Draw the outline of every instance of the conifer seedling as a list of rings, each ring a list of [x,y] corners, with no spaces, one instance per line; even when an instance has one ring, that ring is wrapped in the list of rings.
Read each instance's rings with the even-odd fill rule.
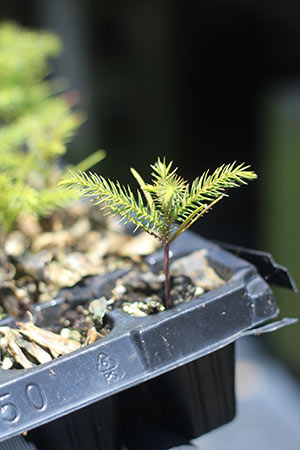
[[[91,197],[94,204],[100,204],[102,209],[108,209],[107,214],[121,215],[120,221],[126,224],[131,222],[136,226],[135,230],[142,229],[160,241],[164,249],[165,305],[166,309],[170,308],[172,304],[170,292],[169,257],[169,245],[226,195],[229,188],[238,187],[258,177],[254,171],[248,170],[250,166],[234,163],[220,166],[211,174],[208,170],[190,184],[177,173],[177,168],[172,168],[172,162],[167,163],[159,158],[152,167],[152,183],[146,183],[138,172],[132,167],[131,172],[139,184],[140,190],[138,189],[135,196],[130,187],[121,185],[118,181],[114,182],[94,173],[76,172],[71,172],[70,177],[62,179],[61,184],[69,188],[76,188],[84,196]],[[142,199],[144,194],[146,202]]]

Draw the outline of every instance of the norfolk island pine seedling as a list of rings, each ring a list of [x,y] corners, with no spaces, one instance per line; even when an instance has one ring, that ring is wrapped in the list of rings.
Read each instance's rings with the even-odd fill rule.
[[[70,171],[70,176],[63,178],[60,184],[70,189],[77,189],[81,195],[91,198],[94,204],[101,205],[101,209],[106,209],[108,214],[121,216],[120,220],[124,225],[131,222],[135,225],[135,230],[142,229],[161,242],[164,252],[165,296],[165,309],[171,308],[172,304],[170,292],[169,255],[169,247],[171,243],[223,198],[228,196],[227,192],[229,188],[238,187],[258,177],[254,171],[248,170],[250,166],[243,164],[223,164],[212,173],[208,170],[190,184],[177,173],[177,168],[172,168],[173,162],[167,163],[165,158],[159,159],[152,166],[152,182],[147,184],[135,169],[131,168],[131,172],[140,186],[135,195],[129,186],[125,186],[92,172]]]

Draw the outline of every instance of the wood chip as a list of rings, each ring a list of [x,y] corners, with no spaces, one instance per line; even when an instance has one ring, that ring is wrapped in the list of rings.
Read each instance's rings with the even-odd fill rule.
[[[88,345],[93,344],[97,339],[100,335],[99,334],[95,328],[96,327],[93,327],[88,330],[87,337],[85,344]]]
[[[29,361],[19,346],[16,341],[16,339],[21,337],[20,333],[19,333],[15,330],[9,327],[0,327],[0,333],[4,335],[7,341],[8,346],[8,350],[9,352],[16,362],[26,369],[33,367],[33,363]]]
[[[36,326],[31,323],[18,322],[17,324],[22,334],[39,345],[50,350],[51,354],[55,357],[69,353],[78,349],[82,345],[74,340],[66,338],[64,338],[57,334],[43,329]]]

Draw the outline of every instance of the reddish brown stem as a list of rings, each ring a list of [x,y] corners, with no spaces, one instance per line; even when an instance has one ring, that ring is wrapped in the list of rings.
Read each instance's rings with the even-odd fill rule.
[[[164,242],[163,246],[164,250],[164,264],[165,284],[165,305],[166,309],[170,309],[172,305],[170,293],[170,283],[169,264],[169,244],[168,242]]]

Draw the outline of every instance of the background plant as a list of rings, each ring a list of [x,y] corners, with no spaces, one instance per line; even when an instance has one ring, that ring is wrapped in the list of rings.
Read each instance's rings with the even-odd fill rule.
[[[150,234],[161,242],[164,250],[165,296],[165,308],[171,308],[169,264],[169,245],[227,194],[229,188],[237,187],[257,177],[255,172],[248,170],[249,166],[233,164],[223,165],[210,174],[209,169],[190,184],[177,173],[177,168],[172,169],[172,161],[168,164],[158,158],[157,162],[152,167],[152,183],[145,183],[142,177],[135,169],[130,169],[139,184],[141,189],[134,195],[130,187],[121,185],[94,173],[71,172],[71,177],[67,177],[60,183],[68,188],[79,190],[82,195],[91,197],[95,204],[100,204],[103,209],[108,208],[108,214],[121,216],[120,220],[125,224],[131,222],[136,225],[135,230],[142,229]],[[144,204],[142,193],[146,200]]]
[[[22,211],[39,217],[48,216],[57,208],[74,198],[74,193],[67,192],[56,185],[62,173],[59,164],[59,158],[65,154],[67,147],[83,120],[82,114],[74,111],[72,103],[68,99],[72,96],[58,94],[61,89],[61,83],[54,79],[49,79],[50,70],[49,59],[58,55],[61,50],[61,41],[52,33],[30,31],[11,23],[5,23],[0,25],[0,188],[1,192],[0,203],[0,235],[5,236],[13,227],[16,220]],[[104,156],[104,152],[97,152],[77,166],[84,171]]]

